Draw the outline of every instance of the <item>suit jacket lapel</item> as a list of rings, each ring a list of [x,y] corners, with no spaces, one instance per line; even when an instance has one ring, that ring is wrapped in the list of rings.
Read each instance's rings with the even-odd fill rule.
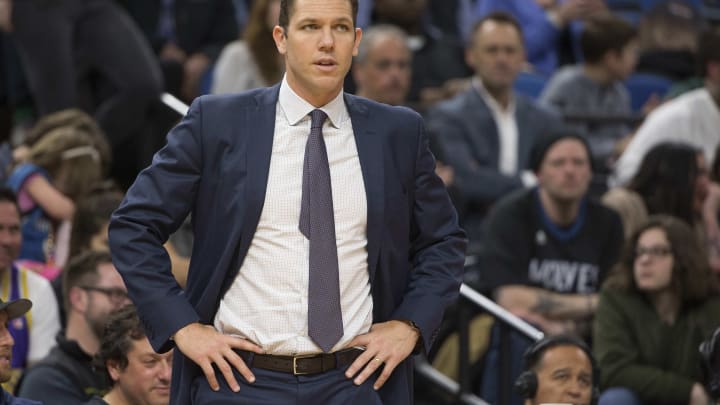
[[[367,229],[368,251],[368,269],[371,284],[373,282],[378,260],[384,217],[384,162],[385,158],[383,148],[382,137],[372,129],[378,126],[371,122],[367,106],[363,105],[356,97],[346,94],[344,99],[351,118],[354,135],[356,142],[365,188],[367,203]]]
[[[256,230],[262,210],[266,192],[273,140],[276,109],[279,91],[279,84],[256,96],[257,104],[256,108],[247,110],[249,115],[241,124],[246,127],[241,129],[246,139],[245,157],[247,164],[247,172],[246,187],[244,191],[244,215],[242,219],[242,230],[240,243],[238,251],[239,255],[231,271],[238,269],[249,248],[252,237]]]

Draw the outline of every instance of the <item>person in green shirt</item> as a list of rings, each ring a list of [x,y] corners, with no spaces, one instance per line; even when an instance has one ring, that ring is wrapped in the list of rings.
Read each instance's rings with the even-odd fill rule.
[[[701,362],[698,346],[720,323],[720,299],[712,294],[709,264],[695,234],[682,220],[670,216],[658,215],[650,218],[629,240],[621,260],[605,283],[601,292],[593,329],[593,350],[601,370],[601,387],[607,390],[601,394],[599,404],[674,404],[707,405],[710,399],[701,382]]]

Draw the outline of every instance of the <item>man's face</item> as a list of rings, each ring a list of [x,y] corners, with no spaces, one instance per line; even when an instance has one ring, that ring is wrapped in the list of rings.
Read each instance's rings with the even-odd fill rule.
[[[7,311],[0,311],[0,383],[8,382],[12,375],[11,367],[12,351],[14,344],[14,340],[7,327],[8,319]]]
[[[111,263],[102,263],[98,265],[98,281],[96,285],[84,290],[87,295],[87,304],[85,310],[85,318],[98,339],[103,335],[105,325],[111,312],[115,311],[130,303],[124,283],[120,275]]]
[[[341,91],[345,77],[351,65],[352,57],[356,55],[362,34],[360,28],[354,28],[351,4],[349,0],[296,0],[290,12],[288,32],[284,33],[282,27],[276,26],[273,31],[273,37],[279,52],[285,56],[287,81],[292,89],[301,97],[316,107],[322,106],[333,99]]]
[[[537,174],[538,182],[542,190],[552,199],[561,203],[570,203],[578,201],[586,194],[591,180],[591,168],[587,150],[581,141],[573,138],[565,138],[554,143],[547,151]]]
[[[515,27],[511,24],[492,21],[486,21],[476,31],[473,35],[472,47],[467,52],[467,63],[474,68],[476,75],[489,90],[507,90],[511,88],[517,76],[525,64],[525,56],[522,37]]]
[[[5,201],[0,202],[0,269],[6,269],[11,267],[12,263],[18,256],[22,240],[20,225],[20,216],[14,203]]]
[[[392,105],[403,105],[410,87],[411,73],[411,54],[406,44],[399,38],[391,36],[386,36],[377,40],[369,50],[365,61],[355,65],[354,74],[358,87],[358,92],[373,100]]]
[[[108,371],[115,385],[113,390],[118,390],[128,404],[141,405],[169,405],[170,389],[173,351],[162,354],[158,354],[154,352],[146,337],[141,339],[133,340],[132,347],[127,354],[128,363],[126,368],[121,370],[116,364],[108,363]]]
[[[583,350],[571,345],[551,347],[545,351],[536,372],[538,379],[538,388],[535,396],[532,401],[533,404],[554,403],[565,403],[577,405],[586,405],[590,403],[592,392],[592,369],[590,361]]]

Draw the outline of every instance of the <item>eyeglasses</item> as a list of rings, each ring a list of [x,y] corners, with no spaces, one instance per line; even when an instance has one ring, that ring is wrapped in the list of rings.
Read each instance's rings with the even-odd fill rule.
[[[638,246],[635,251],[635,259],[639,258],[645,254],[649,255],[653,258],[661,258],[667,256],[672,253],[672,249],[667,246],[657,245],[655,246],[644,247],[642,246]]]
[[[105,295],[115,304],[120,304],[128,300],[128,292],[120,288],[107,288],[88,286],[80,286],[81,289],[88,291],[93,291],[101,293]]]

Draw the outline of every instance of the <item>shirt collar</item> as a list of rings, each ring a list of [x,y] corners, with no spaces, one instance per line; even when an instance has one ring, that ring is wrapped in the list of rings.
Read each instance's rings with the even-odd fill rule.
[[[290,126],[294,126],[300,123],[312,111],[316,108],[302,98],[291,88],[287,82],[286,76],[284,76],[280,88],[278,101]],[[339,128],[340,124],[349,116],[345,107],[342,89],[335,98],[319,109],[326,113],[331,125],[336,128]]]
[[[515,99],[514,94],[511,93],[510,100],[507,108],[503,108],[487,90],[484,86],[482,82],[477,76],[472,78],[472,83],[473,87],[479,94],[483,99],[490,109],[502,114],[514,114],[515,110]]]

